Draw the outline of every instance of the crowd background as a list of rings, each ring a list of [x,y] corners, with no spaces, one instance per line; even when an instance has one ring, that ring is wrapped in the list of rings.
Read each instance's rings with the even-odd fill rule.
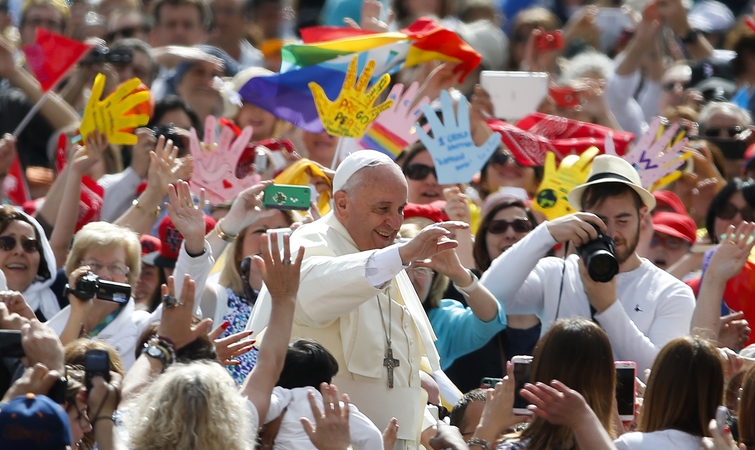
[[[755,2],[703,0],[364,0],[0,0],[0,166],[4,205],[0,210],[0,330],[20,330],[25,358],[0,352],[0,448],[194,449],[263,447],[336,449],[445,448],[565,449],[716,448],[755,448],[755,337],[748,324],[755,319],[755,257],[749,258],[755,238]],[[412,107],[424,96],[442,116],[441,93],[469,106],[469,132],[478,147],[497,131],[503,140],[468,183],[440,184],[432,151],[415,138],[386,169],[379,158],[343,168],[350,139],[298,127],[239,93],[251,80],[280,72],[284,45],[298,42],[302,28],[324,25],[381,33],[402,31],[425,16],[455,33],[482,59],[468,75],[443,58],[401,69],[390,82],[418,85]],[[300,334],[305,327],[324,328],[350,314],[334,307],[351,294],[347,273],[314,283],[300,238],[324,223],[337,231],[336,215],[357,251],[377,250],[360,274],[374,289],[405,272],[425,315],[411,318],[421,342],[426,321],[436,342],[421,366],[400,350],[397,371],[412,370],[405,385],[422,389],[422,405],[396,404],[376,415],[372,406],[340,397],[332,381],[357,372],[343,350]],[[252,129],[249,146],[267,165],[246,164],[256,180],[232,198],[213,199],[189,186],[205,163],[192,157],[193,134],[211,147],[217,143],[206,118],[218,117],[218,128]],[[150,94],[149,123],[134,130],[135,145],[115,145],[101,129],[81,141],[77,135],[98,73],[106,76],[103,98],[134,76]],[[482,70],[548,73],[549,93],[524,122],[495,114],[493,95],[479,84]],[[42,89],[22,50],[35,42],[40,28],[93,46],[50,92]],[[544,148],[564,155],[588,155],[583,176],[566,194],[575,214],[550,215],[538,199],[558,173],[547,164]],[[640,181],[645,169],[615,157],[643,151],[673,135],[686,159],[672,178],[649,186]],[[593,283],[575,250],[601,234],[613,238],[619,274],[610,283]],[[310,186],[314,194],[309,211],[265,209],[260,193],[272,182]],[[638,394],[634,419],[622,421],[616,412],[614,359],[636,362]],[[76,288],[89,273],[130,287],[131,297],[121,304],[88,297]],[[87,378],[84,355],[93,348],[109,354],[109,377]],[[403,252],[397,273],[377,274],[393,244],[370,235],[372,226]],[[511,358],[533,354],[530,384],[516,385]],[[379,213],[368,202],[397,187],[399,208]],[[402,428],[403,408],[425,411],[420,425]],[[531,418],[512,414],[516,389],[530,404]],[[313,290],[332,296],[332,304],[303,302]],[[49,399],[62,378],[68,389],[57,404]],[[374,328],[391,342],[381,308]],[[356,176],[360,169],[380,171],[381,177]],[[276,229],[302,229],[290,238]],[[489,390],[480,389],[483,377],[493,379]],[[416,248],[435,239],[434,251]],[[725,425],[714,420],[723,405]],[[29,113],[32,121],[15,131]]]

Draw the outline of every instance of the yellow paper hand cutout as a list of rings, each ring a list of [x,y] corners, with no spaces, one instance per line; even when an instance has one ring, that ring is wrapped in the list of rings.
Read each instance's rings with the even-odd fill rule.
[[[312,92],[316,108],[321,121],[329,134],[335,136],[358,138],[362,137],[368,127],[377,117],[380,113],[393,105],[393,100],[388,100],[378,106],[373,105],[378,96],[386,89],[390,82],[390,75],[385,74],[365,93],[375,67],[375,60],[369,60],[357,82],[356,78],[357,68],[357,57],[355,56],[350,63],[342,89],[334,103],[330,101],[321,86],[314,82],[310,82],[308,86]]]
[[[601,152],[595,147],[591,147],[579,155],[570,155],[564,158],[558,168],[556,168],[556,161],[554,152],[547,152],[544,169],[544,175],[534,202],[532,208],[543,213],[549,221],[575,212],[568,202],[568,194],[575,187],[585,182],[588,176],[593,158]]]
[[[120,85],[116,90],[103,100],[100,100],[104,87],[106,78],[104,74],[98,74],[95,78],[93,88],[85,109],[80,128],[80,133],[85,143],[87,136],[97,130],[106,134],[108,141],[113,144],[124,145],[133,145],[137,143],[137,138],[134,133],[122,131],[146,125],[149,121],[149,116],[145,114],[126,114],[137,105],[149,101],[150,95],[148,91],[132,93],[141,83],[138,78],[134,78]]]

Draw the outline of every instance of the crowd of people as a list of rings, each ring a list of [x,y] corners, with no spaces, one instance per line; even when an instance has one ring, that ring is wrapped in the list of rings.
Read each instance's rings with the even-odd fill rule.
[[[755,2],[726,0],[345,0],[0,0],[0,178],[4,179],[0,215],[0,449],[253,449],[385,450],[398,449],[755,449],[755,304]],[[357,146],[360,136],[337,136],[282,118],[278,110],[243,94],[248,83],[291,69],[291,55],[322,35],[375,37],[378,33],[405,32],[420,18],[461,37],[458,53],[443,47],[391,72],[391,84],[415,85],[394,134],[412,140],[397,154]],[[149,122],[132,130],[134,145],[114,144],[104,128],[85,133],[85,115],[104,74],[104,98],[134,77],[149,96]],[[91,49],[49,90],[24,56],[42,29],[87,44]],[[448,171],[438,152],[440,127],[454,121],[476,152],[497,132],[501,139],[467,182],[443,184]],[[546,74],[548,88],[536,109],[510,118],[495,109],[504,101],[509,111],[527,107],[482,86],[483,71],[511,71],[533,79]],[[277,185],[298,185],[312,192],[309,208],[279,208],[264,194]],[[227,178],[208,182],[206,153],[249,150]],[[462,72],[465,55],[479,55],[479,64]]]

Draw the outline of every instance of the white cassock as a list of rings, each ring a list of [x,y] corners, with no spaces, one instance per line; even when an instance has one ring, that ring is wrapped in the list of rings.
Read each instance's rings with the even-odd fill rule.
[[[299,289],[291,339],[308,338],[316,340],[331,352],[339,363],[339,371],[333,382],[338,386],[340,392],[348,393],[352,402],[382,430],[392,417],[397,417],[399,426],[398,439],[418,442],[425,410],[419,376],[421,360],[426,357],[434,371],[439,369],[439,358],[434,345],[436,338],[422,306],[402,266],[396,248],[360,252],[344,227],[331,212],[321,219],[296,230],[291,237],[291,249],[305,248],[305,256],[302,263]],[[272,298],[263,286],[246,330],[262,331],[268,324]],[[398,267],[382,279],[389,281],[377,289],[369,280],[374,280],[373,267],[376,260],[383,261],[393,256]],[[393,357],[399,360],[399,366],[393,370],[394,388],[388,388],[388,369],[383,365],[387,347],[386,333],[391,335]]]

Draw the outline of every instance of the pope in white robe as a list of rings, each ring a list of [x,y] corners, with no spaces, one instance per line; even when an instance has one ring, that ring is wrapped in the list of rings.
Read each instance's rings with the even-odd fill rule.
[[[448,230],[465,226],[456,222],[425,230],[404,246],[393,244],[402,222],[407,193],[406,181],[398,166],[388,157],[378,152],[364,150],[349,155],[339,167],[334,180],[334,210],[321,219],[298,228],[291,236],[291,249],[305,248],[291,340],[301,337],[315,339],[330,351],[338,361],[340,369],[333,382],[382,430],[394,416],[399,420],[399,446],[415,447],[423,427],[424,402],[419,377],[421,358],[426,358],[433,370],[439,370],[439,359],[434,344],[435,336],[422,306],[404,269],[412,261],[425,259],[441,251],[455,247],[457,242],[447,239]],[[270,296],[263,286],[246,329],[261,331],[267,326],[270,310]],[[393,387],[388,386],[392,375]]]

